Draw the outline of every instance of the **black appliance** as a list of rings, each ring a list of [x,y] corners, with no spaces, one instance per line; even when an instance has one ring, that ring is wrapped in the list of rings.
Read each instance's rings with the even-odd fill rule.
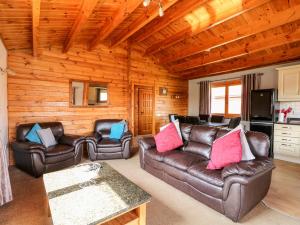
[[[263,132],[269,136],[271,145],[270,146],[270,157],[273,157],[273,146],[274,126],[274,122],[277,120],[278,114],[276,111],[278,105],[276,101],[277,101],[277,91],[274,89],[264,89],[260,90],[255,90],[251,91],[251,99],[250,122],[250,131],[256,131]]]

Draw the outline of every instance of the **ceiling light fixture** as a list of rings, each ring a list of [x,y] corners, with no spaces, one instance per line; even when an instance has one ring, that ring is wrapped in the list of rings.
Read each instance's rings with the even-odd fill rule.
[[[160,17],[164,16],[164,12],[163,7],[161,1],[162,0],[156,0],[157,3],[158,5],[158,13]],[[144,7],[148,7],[150,5],[151,1],[155,1],[155,0],[144,0],[143,3]]]

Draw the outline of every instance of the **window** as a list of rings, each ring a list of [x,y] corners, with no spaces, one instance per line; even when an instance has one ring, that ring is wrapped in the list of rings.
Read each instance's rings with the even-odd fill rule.
[[[215,82],[211,84],[211,114],[221,114],[225,116],[226,117],[230,117],[239,116],[241,113],[241,102],[242,88],[241,81],[239,80],[229,80],[231,81],[219,82]]]

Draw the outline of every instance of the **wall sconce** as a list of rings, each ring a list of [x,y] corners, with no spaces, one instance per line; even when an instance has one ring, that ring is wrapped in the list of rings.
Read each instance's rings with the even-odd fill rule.
[[[179,99],[183,98],[183,94],[181,93],[176,93],[170,96],[172,97],[170,98],[175,99]]]
[[[167,96],[168,92],[168,89],[164,87],[160,87],[159,90],[159,95],[163,96]]]

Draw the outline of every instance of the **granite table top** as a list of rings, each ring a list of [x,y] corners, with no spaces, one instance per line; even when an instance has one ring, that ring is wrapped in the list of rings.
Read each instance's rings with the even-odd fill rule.
[[[45,187],[48,197],[51,214],[54,225],[95,225],[101,223],[150,201],[151,197],[148,193],[119,173],[111,167],[106,162],[96,162],[83,164],[59,171],[46,174],[43,177]]]

